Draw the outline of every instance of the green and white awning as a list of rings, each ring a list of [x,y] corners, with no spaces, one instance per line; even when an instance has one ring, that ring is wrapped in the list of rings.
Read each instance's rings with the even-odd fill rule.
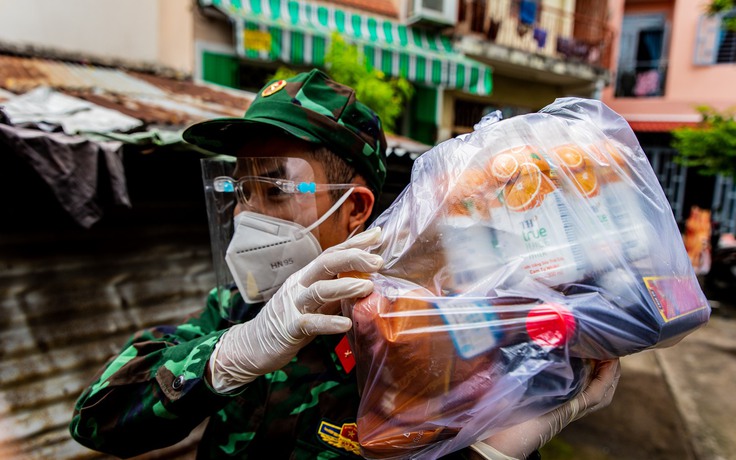
[[[332,34],[337,31],[348,43],[355,44],[365,56],[370,66],[394,77],[401,76],[413,82],[430,86],[439,86],[478,95],[489,95],[492,88],[491,67],[468,58],[453,49],[451,40],[447,37],[422,30],[415,29],[386,18],[364,15],[330,6],[294,0],[199,0],[202,4],[216,7],[233,18],[236,25],[237,48],[240,55],[249,59],[265,60],[304,65],[322,66]]]

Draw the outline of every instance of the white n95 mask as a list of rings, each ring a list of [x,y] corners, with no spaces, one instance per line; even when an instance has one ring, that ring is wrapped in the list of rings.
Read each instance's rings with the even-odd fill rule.
[[[225,258],[238,289],[247,303],[257,303],[269,300],[289,276],[306,266],[322,252],[320,244],[311,232],[337,210],[349,196],[353,189],[351,188],[319,219],[307,228],[293,222],[253,212],[243,211],[234,217],[234,234],[226,252]]]

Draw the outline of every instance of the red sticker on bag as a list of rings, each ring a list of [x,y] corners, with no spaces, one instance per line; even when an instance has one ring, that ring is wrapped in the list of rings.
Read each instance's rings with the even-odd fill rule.
[[[345,335],[335,348],[335,352],[346,373],[350,373],[355,366],[356,362],[347,337]]]

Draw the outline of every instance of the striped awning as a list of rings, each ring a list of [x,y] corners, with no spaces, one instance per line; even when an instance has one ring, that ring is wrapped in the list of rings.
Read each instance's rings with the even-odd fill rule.
[[[202,4],[216,7],[233,18],[236,25],[237,47],[240,56],[250,59],[276,61],[301,65],[322,66],[333,33],[337,32],[349,43],[356,45],[365,56],[370,66],[394,77],[403,77],[415,83],[458,90],[477,95],[489,95],[492,88],[491,67],[468,58],[456,51],[448,37],[409,27],[387,18],[355,13],[331,6],[292,0],[199,0]]]

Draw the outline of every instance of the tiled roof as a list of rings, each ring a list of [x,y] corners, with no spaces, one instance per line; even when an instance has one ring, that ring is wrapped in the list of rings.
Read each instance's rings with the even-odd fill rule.
[[[686,127],[693,127],[698,125],[694,122],[683,122],[661,121],[629,121],[629,124],[634,132],[669,132],[677,128]]]
[[[243,115],[253,97],[250,93],[218,88],[212,86],[119,69],[45,59],[0,55],[0,89],[20,94],[41,86],[46,86],[107,108],[113,109],[149,124],[168,126],[182,126],[210,118]]]
[[[399,15],[396,6],[393,1],[389,0],[323,0],[323,3],[329,3],[344,7],[349,7],[386,16],[393,18],[398,18]]]

